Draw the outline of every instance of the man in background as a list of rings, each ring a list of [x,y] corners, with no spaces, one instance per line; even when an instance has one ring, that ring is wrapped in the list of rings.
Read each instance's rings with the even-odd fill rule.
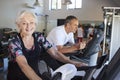
[[[74,33],[77,31],[79,23],[78,19],[74,16],[71,15],[66,17],[64,25],[59,26],[54,28],[54,30],[53,28],[49,34],[48,33],[47,39],[54,47],[55,48],[62,53],[70,53],[77,50],[84,49],[86,45],[85,42],[75,43],[74,40]]]

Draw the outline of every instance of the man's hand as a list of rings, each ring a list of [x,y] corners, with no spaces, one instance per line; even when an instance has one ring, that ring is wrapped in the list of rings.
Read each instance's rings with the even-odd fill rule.
[[[80,45],[79,49],[84,49],[86,46],[86,42],[84,41],[82,42],[80,42],[79,45]]]
[[[86,47],[86,42],[84,41],[76,44],[75,45],[78,50],[83,49]]]

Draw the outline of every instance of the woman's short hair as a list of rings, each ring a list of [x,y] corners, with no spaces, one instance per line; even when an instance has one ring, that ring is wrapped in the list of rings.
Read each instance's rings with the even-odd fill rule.
[[[32,13],[34,12],[24,10],[23,12],[22,10],[16,19],[16,23],[19,23],[23,17],[24,15],[29,14],[32,16],[33,16],[33,17],[35,20],[36,25],[38,23],[37,18],[35,14],[36,13]]]

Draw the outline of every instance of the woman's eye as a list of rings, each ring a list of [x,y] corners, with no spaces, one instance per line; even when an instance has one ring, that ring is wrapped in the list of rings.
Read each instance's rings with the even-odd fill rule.
[[[30,24],[34,24],[34,22],[30,22]]]
[[[26,23],[21,23],[24,25],[26,25]]]

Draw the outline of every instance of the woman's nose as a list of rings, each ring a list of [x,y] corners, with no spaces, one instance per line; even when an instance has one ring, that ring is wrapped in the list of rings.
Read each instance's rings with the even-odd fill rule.
[[[30,23],[27,23],[28,28],[30,25]]]

